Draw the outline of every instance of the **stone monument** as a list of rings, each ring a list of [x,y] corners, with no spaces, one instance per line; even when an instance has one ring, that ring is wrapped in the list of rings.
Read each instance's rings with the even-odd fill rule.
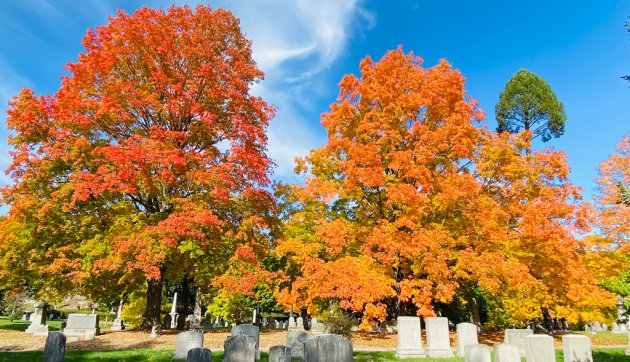
[[[426,357],[422,344],[420,318],[411,316],[398,316],[397,321],[398,345],[396,357],[401,358]]]
[[[125,330],[125,326],[121,316],[123,305],[123,299],[121,299],[118,307],[116,319],[115,319],[111,328],[111,330],[116,331],[121,331]]]
[[[34,312],[30,317],[31,324],[24,332],[31,333],[35,336],[48,336],[48,327],[46,324],[46,315],[45,311],[47,304],[43,302],[36,302],[34,305]]]
[[[450,346],[450,338],[448,326],[448,319],[445,317],[429,317],[425,319],[426,327],[426,338],[427,342],[426,353],[427,357],[436,358],[446,358],[453,357],[453,353]]]

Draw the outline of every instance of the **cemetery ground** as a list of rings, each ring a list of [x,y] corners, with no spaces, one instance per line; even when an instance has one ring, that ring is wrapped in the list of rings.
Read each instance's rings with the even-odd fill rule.
[[[114,332],[109,330],[111,323],[100,322],[102,334],[94,340],[70,342],[67,343],[66,361],[171,361],[174,352],[176,336],[179,331],[167,330],[159,338],[151,339],[146,331],[132,331]],[[0,317],[0,362],[8,361],[36,361],[42,359],[45,337],[36,337],[23,332],[29,325],[29,321],[15,320],[11,321],[6,317]],[[363,332],[354,332],[353,339],[355,361],[394,361],[397,342],[397,334],[375,334]],[[617,361],[629,361],[629,357],[624,356],[624,348],[627,344],[627,334],[614,334],[610,332],[599,332],[595,334],[586,334],[592,339],[594,361],[608,362]],[[220,328],[204,332],[204,346],[212,351],[214,361],[221,361],[223,344],[230,332],[228,328]],[[286,343],[286,330],[261,330],[261,350],[266,351],[272,346]],[[503,339],[503,332],[479,334],[479,342],[490,345],[500,344]],[[561,341],[559,337],[555,339],[557,361],[562,361]],[[50,331],[59,330],[62,321],[47,321]],[[434,361],[448,362],[453,361],[463,361],[463,358],[441,358]],[[451,346],[456,346],[456,335],[451,331]],[[433,361],[429,358],[422,359],[404,359],[404,361]],[[267,355],[264,351],[261,361],[267,361]]]

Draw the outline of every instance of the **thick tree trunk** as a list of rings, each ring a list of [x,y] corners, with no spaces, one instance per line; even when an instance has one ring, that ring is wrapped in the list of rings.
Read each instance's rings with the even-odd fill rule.
[[[151,329],[154,325],[158,333],[161,329],[161,324],[160,317],[162,297],[163,280],[160,276],[160,279],[151,279],[147,280],[147,301],[142,329]]]

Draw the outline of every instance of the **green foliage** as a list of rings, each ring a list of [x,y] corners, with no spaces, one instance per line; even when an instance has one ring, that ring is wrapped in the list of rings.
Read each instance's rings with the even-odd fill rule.
[[[8,316],[12,320],[21,318],[25,309],[23,307],[24,304],[29,295],[28,291],[24,291],[17,293],[6,291],[0,301],[0,314]]]
[[[125,322],[129,328],[135,328],[140,327],[144,320],[143,314],[144,314],[146,307],[147,300],[143,293],[133,293],[129,298],[128,304],[124,305],[121,315],[121,317]]]
[[[533,73],[526,70],[519,70],[507,83],[505,89],[501,92],[499,101],[495,108],[495,113],[498,124],[497,131],[502,132],[518,133],[522,130],[528,130],[532,132],[532,139],[541,136],[544,143],[563,134],[566,118],[563,104],[557,98],[545,80]]]

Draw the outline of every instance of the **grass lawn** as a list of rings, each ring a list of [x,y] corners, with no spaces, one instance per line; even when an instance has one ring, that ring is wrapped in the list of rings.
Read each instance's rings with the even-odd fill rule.
[[[67,351],[65,361],[70,362],[90,362],[94,361],[105,362],[130,362],[151,361],[156,362],[171,361],[174,351],[168,350],[130,349],[131,350],[109,351]],[[622,361],[626,362],[630,359],[625,356],[623,349],[595,349],[593,352],[593,360],[596,362],[611,362]],[[0,362],[28,362],[42,360],[43,352],[0,352]],[[368,362],[375,362],[398,361],[394,352],[354,352],[355,361]],[[433,359],[427,358],[419,359],[400,359],[400,361],[415,362],[463,362],[464,358]],[[212,360],[218,362],[222,360],[223,352],[212,352]],[[556,361],[563,362],[562,350],[556,350]],[[268,354],[263,352],[260,362],[268,362]]]

